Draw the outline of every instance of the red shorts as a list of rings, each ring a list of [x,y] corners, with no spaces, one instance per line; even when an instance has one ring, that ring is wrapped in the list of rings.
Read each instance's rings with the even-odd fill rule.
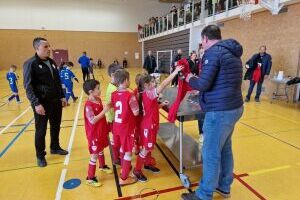
[[[154,145],[156,144],[157,133],[158,133],[157,129],[142,129],[141,137],[140,140],[140,144],[144,147],[145,147],[146,150],[150,151],[154,149]]]
[[[92,154],[98,154],[102,151],[105,150],[103,149],[109,145],[109,140],[107,136],[107,139],[103,139],[102,137],[102,139],[90,140],[88,138],[88,145],[89,153]]]
[[[135,136],[135,124],[129,124],[121,125],[121,126],[114,123],[113,128],[113,137],[114,145],[122,147],[120,149],[121,152],[131,152],[133,151]]]
[[[114,144],[116,147],[120,147],[120,152],[124,152],[123,153],[127,152],[131,152],[133,151],[134,143],[134,137],[133,133],[132,135],[124,135],[126,136],[121,135],[121,136],[117,134],[113,134],[113,138]]]

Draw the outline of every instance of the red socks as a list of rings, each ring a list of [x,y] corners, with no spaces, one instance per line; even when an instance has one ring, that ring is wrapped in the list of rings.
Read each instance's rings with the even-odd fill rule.
[[[143,153],[141,151],[137,157],[135,170],[137,171],[141,171],[145,161],[145,155],[141,154]]]
[[[123,159],[122,158],[121,172],[121,176],[120,176],[122,180],[126,180],[128,177],[131,170],[131,161],[130,161]]]
[[[90,179],[90,180],[94,178],[95,177],[96,165],[96,161],[92,160],[90,160],[88,168],[88,179]]]
[[[98,156],[99,164],[99,168],[103,168],[105,165],[105,161],[104,152],[102,152],[104,151],[100,152]]]

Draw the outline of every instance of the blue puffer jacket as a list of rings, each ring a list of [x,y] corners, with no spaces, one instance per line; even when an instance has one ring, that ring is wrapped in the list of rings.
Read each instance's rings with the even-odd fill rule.
[[[241,89],[243,69],[242,68],[242,62],[240,58],[243,52],[243,48],[237,41],[232,39],[220,41],[205,51],[202,61],[202,71],[199,77],[192,77],[189,82],[189,85],[194,89],[200,91],[200,104],[204,112],[219,111],[231,110],[239,108],[243,105],[243,101]]]

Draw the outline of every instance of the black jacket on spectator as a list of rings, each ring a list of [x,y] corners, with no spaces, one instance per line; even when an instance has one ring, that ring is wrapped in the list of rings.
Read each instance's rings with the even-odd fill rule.
[[[199,72],[197,60],[193,61],[190,59],[188,61],[191,72],[193,74],[198,76],[199,74]]]
[[[157,66],[155,57],[153,55],[149,56],[149,54],[145,59],[144,63],[143,68],[147,70],[148,74],[150,74],[154,73],[155,70]]]
[[[32,57],[25,62],[23,67],[24,83],[24,87],[26,91],[26,94],[31,104],[34,106],[48,102],[55,101],[65,97],[62,88],[60,80],[59,72],[54,61],[50,58],[46,59],[49,61],[52,68],[53,76],[49,75],[51,71],[48,65],[36,55]]]

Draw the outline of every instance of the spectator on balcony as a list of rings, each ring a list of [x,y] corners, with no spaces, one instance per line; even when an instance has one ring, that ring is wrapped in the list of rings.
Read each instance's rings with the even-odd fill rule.
[[[148,73],[149,74],[155,73],[154,72],[157,66],[156,64],[156,60],[154,56],[152,55],[152,51],[150,50],[149,49],[147,57],[145,59],[143,67]]]
[[[173,27],[177,27],[178,20],[177,9],[175,5],[173,5],[170,12],[172,17],[173,14]]]

